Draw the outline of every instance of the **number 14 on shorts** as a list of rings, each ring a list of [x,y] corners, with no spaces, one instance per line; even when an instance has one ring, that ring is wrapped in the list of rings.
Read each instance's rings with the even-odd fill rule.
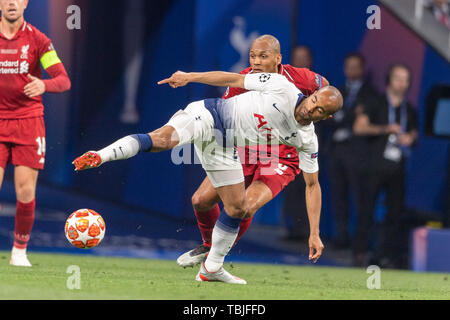
[[[44,158],[46,150],[46,141],[45,137],[37,137],[36,140],[38,147],[37,152],[38,156],[42,156],[42,157],[39,162],[42,163],[45,161],[45,158]]]

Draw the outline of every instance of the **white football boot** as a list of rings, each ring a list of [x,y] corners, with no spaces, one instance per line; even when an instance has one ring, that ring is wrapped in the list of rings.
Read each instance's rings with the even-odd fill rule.
[[[203,262],[201,265],[200,270],[197,275],[196,278],[197,281],[216,281],[228,283],[233,284],[248,284],[245,280],[232,275],[223,268],[223,265],[218,271],[214,272],[208,272],[205,267]]]
[[[196,248],[189,251],[179,256],[177,260],[177,264],[182,267],[186,268],[187,267],[193,267],[198,264],[199,264],[203,261],[206,256],[206,254],[210,251],[210,247],[206,246],[202,244]]]
[[[19,249],[15,247],[14,246],[11,253],[10,264],[10,265],[17,266],[27,267],[31,267],[32,266],[27,257],[26,250],[27,249]]]

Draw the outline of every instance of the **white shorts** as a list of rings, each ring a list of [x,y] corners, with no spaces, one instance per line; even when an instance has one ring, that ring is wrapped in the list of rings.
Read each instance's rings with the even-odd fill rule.
[[[234,147],[224,147],[218,144],[214,136],[214,120],[211,114],[205,106],[203,99],[189,104],[186,108],[175,113],[166,125],[173,127],[176,131],[180,140],[177,146],[193,143],[198,157],[211,182],[215,188],[240,183],[244,181],[243,169],[238,155]]]

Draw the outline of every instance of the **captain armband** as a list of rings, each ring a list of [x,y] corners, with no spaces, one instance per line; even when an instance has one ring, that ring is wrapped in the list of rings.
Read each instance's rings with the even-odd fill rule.
[[[44,69],[48,69],[50,67],[55,65],[59,63],[61,63],[61,61],[58,56],[55,50],[54,50],[46,52],[41,58],[40,61]]]

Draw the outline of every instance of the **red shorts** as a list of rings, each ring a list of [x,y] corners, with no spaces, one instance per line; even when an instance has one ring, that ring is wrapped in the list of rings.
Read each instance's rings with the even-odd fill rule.
[[[295,179],[296,175],[300,173],[300,169],[290,161],[283,161],[283,159],[277,159],[277,161],[268,162],[268,163],[242,164],[245,178],[245,186],[246,188],[255,181],[260,181],[267,185],[272,192],[273,199],[291,182]]]
[[[46,143],[45,138],[45,126],[43,117],[33,117],[35,118],[13,119],[0,119],[0,167],[4,169],[9,162],[16,166],[24,166],[41,170],[44,168]]]

